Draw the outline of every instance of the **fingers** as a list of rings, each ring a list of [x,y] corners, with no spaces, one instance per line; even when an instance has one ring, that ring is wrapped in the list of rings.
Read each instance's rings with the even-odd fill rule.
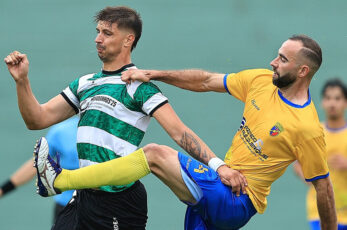
[[[246,178],[242,173],[239,174],[241,182],[242,192],[244,194],[246,194],[246,188],[248,185]]]
[[[232,181],[232,192],[237,194],[236,195],[236,196],[240,196],[241,184],[239,180],[238,179],[240,178],[236,177],[238,178],[234,178]]]
[[[133,72],[133,70],[128,70],[121,73],[121,80],[129,84],[131,83],[131,76]]]
[[[130,83],[137,80],[139,81],[146,82],[150,81],[149,77],[148,76],[149,74],[144,70],[134,69],[130,69],[132,70],[129,70],[122,72],[122,78],[121,76],[122,81],[129,83]]]
[[[15,51],[11,53],[4,59],[4,60],[7,65],[17,65],[24,59],[26,59],[26,55],[24,54],[19,53],[21,52]]]
[[[234,178],[230,181],[232,181],[232,192],[236,193],[236,196],[240,196],[241,192],[244,194],[246,194],[247,181],[245,177],[240,172],[236,171],[235,174],[236,174]]]

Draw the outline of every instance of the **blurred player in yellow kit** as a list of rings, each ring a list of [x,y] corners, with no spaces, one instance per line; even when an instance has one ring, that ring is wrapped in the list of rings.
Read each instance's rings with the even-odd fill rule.
[[[347,88],[339,79],[333,79],[326,82],[322,90],[322,105],[324,109],[326,117],[326,121],[322,123],[325,133],[325,138],[327,147],[328,163],[330,171],[330,177],[334,187],[338,224],[338,230],[347,230],[347,122],[345,118],[345,112],[347,105]],[[312,185],[310,187],[307,196],[307,213],[310,226],[312,230],[320,230],[319,215],[316,204],[316,193]],[[295,171],[302,177],[301,165],[297,162],[294,167]]]

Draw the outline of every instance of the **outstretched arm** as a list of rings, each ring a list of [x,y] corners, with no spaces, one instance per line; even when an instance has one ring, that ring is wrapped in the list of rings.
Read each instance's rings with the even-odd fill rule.
[[[11,191],[16,188],[32,180],[35,175],[36,171],[34,167],[33,166],[34,163],[32,159],[30,159],[21,166],[11,177],[0,189],[0,197]]]
[[[165,104],[153,113],[153,117],[155,118],[171,137],[175,142],[185,150],[193,157],[203,163],[209,166],[218,172],[221,179],[223,183],[229,186],[232,186],[232,191],[239,195],[241,190],[245,194],[245,186],[247,186],[247,182],[245,177],[241,173],[236,170],[229,168],[224,164],[218,164],[218,162],[222,162],[212,151],[203,140],[202,140],[190,129],[182,122],[169,104]]]
[[[22,117],[26,124],[29,129],[43,129],[68,118],[74,115],[74,110],[65,100],[61,95],[56,96],[48,102],[42,105],[39,104],[33,93],[31,89],[29,80],[28,76],[29,66],[29,62],[27,56],[17,51],[14,51],[5,58],[4,60],[7,65],[9,71],[16,83],[17,94],[18,100],[18,104]]]
[[[313,181],[312,182],[315,188],[317,195],[317,205],[321,222],[321,229],[328,230],[336,230],[337,228],[337,221],[335,205],[333,188],[329,177],[321,179],[320,179]]]
[[[201,70],[194,69],[186,70],[167,71],[149,70],[144,70],[132,69],[122,73],[122,80],[129,83],[131,81],[137,80],[147,82],[151,80],[156,80],[160,81],[176,86],[180,88],[185,89],[192,91],[201,92],[213,91],[218,92],[226,92],[223,81],[224,74],[217,73],[213,73]]]

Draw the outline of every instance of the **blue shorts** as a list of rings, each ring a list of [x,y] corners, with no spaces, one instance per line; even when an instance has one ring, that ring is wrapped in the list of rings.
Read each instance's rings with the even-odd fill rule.
[[[310,227],[311,230],[321,230],[320,226],[320,222],[319,220],[315,220],[313,221],[309,221]],[[338,224],[338,230],[347,230],[347,225],[344,225]]]
[[[188,204],[185,219],[185,230],[229,230],[238,229],[245,225],[256,212],[256,210],[248,196],[249,195],[242,194],[238,197],[232,192],[230,187],[224,185],[215,171],[198,161],[179,152],[178,156],[181,166],[182,177],[190,191],[197,201],[197,204]]]

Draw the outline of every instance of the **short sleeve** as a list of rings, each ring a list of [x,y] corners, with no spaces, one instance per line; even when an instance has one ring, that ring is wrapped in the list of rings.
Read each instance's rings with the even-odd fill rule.
[[[272,71],[265,69],[253,69],[251,70],[245,70],[238,73],[234,73],[228,74],[224,76],[224,86],[227,92],[232,95],[236,98],[244,102],[245,102],[249,91],[255,78],[265,75],[272,75],[273,73]]]
[[[162,94],[160,90],[157,86],[150,82],[146,83],[143,83],[139,86],[134,94],[134,99],[136,103],[141,109],[144,113],[151,116],[157,109],[168,102],[168,99]]]
[[[79,111],[80,104],[79,103],[79,98],[77,92],[77,91],[79,84],[79,79],[77,79],[70,83],[70,85],[66,88],[65,88],[61,94],[68,103],[72,106],[76,113],[80,112]]]
[[[323,134],[322,136],[316,137],[309,140],[305,140],[296,147],[296,152],[298,160],[302,167],[303,173],[306,181],[310,182],[311,181],[328,177],[329,173],[328,165],[327,164],[326,147],[325,142]]]

